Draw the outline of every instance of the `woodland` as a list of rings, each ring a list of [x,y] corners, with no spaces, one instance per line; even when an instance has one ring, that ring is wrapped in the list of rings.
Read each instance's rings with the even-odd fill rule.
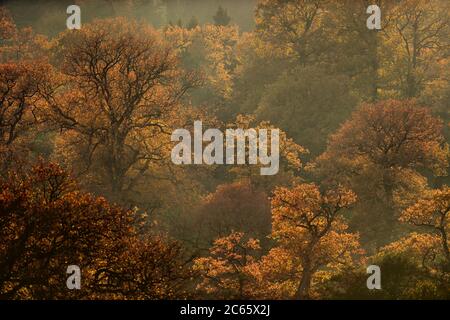
[[[66,1],[48,1],[25,9],[26,1],[4,1],[0,9],[0,299],[450,299],[450,189],[449,185],[450,99],[450,2],[446,0],[298,0],[214,1],[86,0],[73,2],[81,7],[82,29],[66,29]],[[276,175],[260,175],[260,165],[175,165],[171,160],[171,133],[178,128],[193,130],[195,121],[202,121],[204,129],[271,128],[280,129],[280,166]],[[80,291],[66,288],[67,265],[79,265],[82,274]],[[366,7],[376,4],[382,9],[381,30],[368,30]],[[366,285],[368,265],[380,266],[382,290],[369,290]]]

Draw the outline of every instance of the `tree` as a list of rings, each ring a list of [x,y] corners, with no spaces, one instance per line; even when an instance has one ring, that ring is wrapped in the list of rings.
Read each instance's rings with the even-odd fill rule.
[[[422,174],[426,169],[437,175],[446,174],[448,149],[442,134],[442,123],[440,119],[433,117],[429,109],[418,106],[416,102],[410,100],[402,101],[390,100],[361,106],[341,127],[337,132],[330,137],[327,150],[315,160],[313,172],[326,181],[333,183],[337,181],[355,190],[361,200],[352,219],[352,226],[363,230],[367,241],[385,244],[389,237],[394,238],[394,231],[401,226],[396,223],[398,216],[395,211],[401,204],[397,200],[411,198],[426,189],[426,179]]]
[[[191,259],[186,259],[185,251],[181,244],[164,236],[156,236],[148,234],[131,236],[119,241],[117,245],[102,252],[101,261],[93,271],[92,295],[88,298],[113,299],[131,299],[135,300],[148,299],[156,300],[167,299],[181,299],[193,295],[187,291],[191,284],[192,273],[188,268]]]
[[[258,2],[256,10],[256,30],[263,39],[278,45],[284,51],[287,56],[294,57],[303,65],[313,60],[318,60],[321,54],[331,47],[328,43],[324,26],[322,22],[327,12],[325,8],[326,1],[316,0],[311,1],[309,0],[278,0],[274,1],[270,0],[263,0]]]
[[[392,25],[393,33],[392,38],[395,42],[399,51],[397,73],[400,75],[399,84],[405,97],[416,97],[421,92],[426,76],[427,70],[431,64],[448,55],[450,29],[448,4],[438,0],[432,1],[412,0],[410,1],[403,1],[398,4],[394,10],[392,18],[393,23]]]
[[[384,270],[394,269],[387,274],[387,286],[388,292],[384,294],[390,295],[390,300],[395,297],[411,299],[437,299],[448,298],[449,282],[449,275],[442,266],[443,253],[439,236],[425,233],[421,234],[417,233],[412,233],[380,249],[373,259],[375,260],[375,265],[379,263],[385,265]],[[409,274],[404,273],[409,270]]]
[[[190,276],[183,267],[184,262],[181,258],[179,244],[158,236],[150,236],[147,232],[141,216],[132,211],[110,204],[103,198],[79,191],[75,181],[59,165],[42,162],[33,166],[31,170],[10,171],[9,178],[0,180],[0,297],[11,299],[84,299],[125,298],[141,299],[183,297],[183,288],[179,285]],[[70,265],[78,265],[82,271],[82,289],[68,291],[66,285],[66,268]]]
[[[345,76],[331,75],[326,71],[316,67],[298,67],[284,73],[265,89],[256,112],[257,117],[261,120],[268,120],[285,131],[296,142],[306,147],[313,155],[317,155],[325,149],[326,143],[326,137],[337,129],[340,123],[348,117],[356,104],[356,100],[350,93],[349,81]]]
[[[428,109],[418,106],[416,102],[412,100],[397,101],[393,99],[372,104],[365,104],[353,113],[350,120],[346,121],[337,132],[330,137],[328,152],[334,155],[340,154],[346,157],[355,159],[362,157],[368,161],[385,169],[398,167],[411,169],[428,168],[439,174],[446,166],[447,162],[442,133],[442,121],[438,118],[433,117]]]
[[[238,230],[250,237],[258,239],[264,239],[270,232],[270,203],[267,195],[264,191],[259,190],[248,181],[239,181],[234,183],[219,185],[214,192],[205,196],[194,216],[190,215],[189,219],[193,220],[195,231],[199,233],[205,240],[211,240],[227,236],[234,230]]]
[[[227,26],[229,23],[231,19],[228,15],[227,10],[225,9],[221,6],[219,6],[218,9],[213,17],[214,23],[217,26]]]
[[[37,152],[36,147],[37,133],[44,128],[46,106],[40,92],[40,86],[50,82],[50,76],[52,73],[52,69],[50,65],[44,61],[38,60],[31,61],[9,62],[0,64],[0,166],[2,169],[1,175],[6,174],[6,170],[10,168],[15,163],[12,159],[26,158],[31,156],[33,149]]]
[[[400,221],[408,223],[433,233],[437,233],[439,237],[443,252],[449,266],[450,267],[449,235],[450,229],[450,189],[448,186],[444,186],[440,189],[432,190],[428,192],[414,204],[403,211],[400,217]]]
[[[17,29],[15,24],[8,10],[4,7],[0,7],[0,39],[2,42],[6,40],[8,40],[12,38],[16,35]]]
[[[334,44],[332,52],[336,55],[329,61],[330,67],[352,79],[352,88],[356,89],[359,97],[372,102],[376,102],[381,97],[386,96],[386,77],[383,72],[386,65],[390,63],[393,53],[388,52],[386,29],[389,28],[391,14],[393,3],[387,0],[378,0],[374,1],[362,0],[346,0],[342,1],[332,1],[328,7],[330,11],[330,24],[329,29],[334,29],[334,35],[337,40]],[[366,24],[368,16],[366,12],[369,5],[378,5],[382,11],[382,30],[368,30]]]
[[[218,26],[209,24],[193,29],[186,29],[174,27],[168,28],[165,33],[166,37],[176,50],[180,58],[182,67],[188,70],[197,70],[202,76],[202,86],[194,89],[189,93],[194,106],[205,107],[219,117],[222,118],[227,111],[227,106],[233,92],[233,80],[234,72],[237,62],[235,51],[235,47],[239,38],[239,31],[237,26]]]
[[[8,62],[20,60],[33,60],[45,57],[47,48],[49,44],[46,37],[41,35],[36,35],[33,31],[31,27],[27,27],[20,29],[18,29],[9,11],[4,7],[0,7],[0,62]]]
[[[449,287],[448,274],[442,273],[440,264],[443,257],[439,239],[436,235],[412,233],[379,249],[377,253],[367,259],[366,264],[358,268],[348,269],[336,274],[322,284],[319,290],[324,299],[382,299],[386,300],[449,299]],[[381,271],[382,290],[367,290],[366,282],[368,275],[366,269],[367,264],[373,264],[379,266]]]
[[[265,176],[260,174],[260,169],[263,165],[260,163],[257,165],[241,165],[230,167],[229,172],[235,174],[237,179],[247,178],[259,189],[264,190],[268,193],[272,191],[277,186],[282,186],[299,180],[296,174],[300,171],[303,165],[303,161],[302,156],[310,152],[302,146],[298,144],[282,130],[276,127],[267,121],[257,122],[254,116],[250,115],[238,115],[233,123],[228,125],[227,128],[234,129],[239,128],[245,130],[251,128],[257,130],[265,129],[266,130],[279,130],[279,174],[272,176]]]
[[[37,121],[39,103],[42,99],[39,93],[39,86],[43,83],[49,81],[48,74],[52,72],[49,65],[44,63],[28,62],[19,62],[17,63],[11,62],[9,63],[0,64],[0,141],[0,146],[9,146],[26,134]]]
[[[57,41],[58,45],[55,49],[54,60],[62,74],[61,84],[58,91],[47,87],[45,98],[52,111],[51,118],[64,133],[62,152],[79,161],[70,161],[77,172],[89,172],[97,181],[90,181],[102,190],[118,200],[126,198],[126,193],[132,191],[136,183],[150,169],[150,165],[167,157],[170,133],[169,127],[179,119],[178,115],[183,113],[177,110],[187,90],[196,84],[197,80],[192,73],[186,73],[179,69],[174,51],[159,37],[156,31],[147,26],[128,22],[122,18],[99,21],[84,26],[80,32],[64,32]]]
[[[236,54],[238,63],[234,79],[232,103],[229,108],[235,117],[239,114],[251,114],[255,112],[265,91],[266,86],[270,85],[276,79],[285,71],[291,67],[282,54],[277,51],[277,47],[263,40],[254,33],[243,33],[236,46]]]
[[[53,69],[44,55],[49,44],[45,38],[34,34],[30,28],[25,28],[18,30],[9,12],[4,7],[0,7],[0,145],[0,166],[2,170],[0,175],[5,176],[7,171],[21,158],[27,158],[40,153],[50,153],[50,143],[42,143],[38,140],[44,136],[46,106],[39,87],[50,85]]]
[[[298,280],[294,295],[295,299],[307,299],[311,297],[311,285],[314,275],[322,268],[337,268],[351,264],[356,255],[363,253],[359,248],[358,235],[344,232],[347,227],[341,216],[343,210],[353,204],[356,200],[356,195],[351,191],[339,186],[323,192],[315,184],[299,184],[290,189],[284,188],[276,188],[272,201],[272,213],[273,217],[272,236],[277,242],[279,247],[288,252],[298,273]]]
[[[210,249],[210,256],[196,259],[194,263],[194,270],[200,272],[202,281],[198,286],[198,288],[212,295],[216,298],[227,299],[248,299],[252,297],[253,293],[253,289],[251,285],[252,277],[250,272],[251,266],[255,260],[255,253],[260,249],[258,241],[251,238],[246,240],[242,232],[233,232],[227,236],[215,240],[213,245]]]
[[[341,211],[351,205],[355,200],[355,196],[351,191],[338,187],[322,192],[315,184],[299,184],[290,189],[282,187],[277,188],[272,199],[272,232],[271,237],[275,242],[275,246],[265,255],[258,259],[249,249],[260,249],[251,238],[246,244],[242,233],[233,233],[229,236],[216,240],[215,244],[210,250],[211,256],[198,259],[198,268],[204,271],[202,284],[217,296],[221,297],[232,289],[232,298],[283,299],[308,299],[314,296],[311,286],[337,272],[351,266],[363,251],[359,248],[358,235],[345,232],[346,226],[341,216]]]

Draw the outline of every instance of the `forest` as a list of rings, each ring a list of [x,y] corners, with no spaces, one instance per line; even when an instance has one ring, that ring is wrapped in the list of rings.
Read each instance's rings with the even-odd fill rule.
[[[338,299],[450,299],[450,2],[446,0],[138,0],[21,1],[0,1],[0,300],[194,299],[273,300]],[[201,121],[204,129],[279,129],[279,168],[275,175],[260,175],[261,163],[179,165],[171,161],[172,133],[181,127],[193,132],[195,121]],[[81,8],[81,29],[68,30],[66,8],[73,3]],[[370,4],[381,8],[381,30],[369,30],[366,24]],[[70,264],[81,269],[81,289],[71,291],[66,284]],[[381,289],[369,289],[367,267],[377,265],[381,273]]]

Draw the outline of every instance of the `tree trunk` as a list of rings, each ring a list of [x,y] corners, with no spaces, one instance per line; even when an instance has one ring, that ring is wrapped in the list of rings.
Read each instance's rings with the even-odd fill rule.
[[[295,299],[300,300],[306,300],[310,299],[309,293],[310,293],[311,280],[312,276],[311,263],[309,259],[310,258],[306,259],[305,258],[302,275],[300,282],[300,283],[295,294]]]
[[[378,74],[379,68],[378,45],[378,37],[377,32],[373,32],[372,35],[373,34],[372,38],[370,42],[370,65],[371,71],[370,69],[371,76],[370,74],[371,80],[371,97],[370,97],[372,102],[376,102],[378,99]]]

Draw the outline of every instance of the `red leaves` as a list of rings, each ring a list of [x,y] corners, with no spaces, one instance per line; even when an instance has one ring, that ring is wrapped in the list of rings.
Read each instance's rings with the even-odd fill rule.
[[[442,134],[442,121],[432,116],[430,110],[419,106],[414,100],[389,100],[370,105],[366,104],[354,112],[350,120],[344,123],[337,133],[331,137],[328,152],[338,157],[357,158],[361,157],[383,168],[399,167],[404,168],[429,168],[441,173],[447,162],[445,155],[446,151],[443,147],[444,138]]]
[[[0,296],[12,298],[38,298],[42,299],[71,298],[99,298],[103,297],[150,298],[172,297],[181,292],[174,289],[179,287],[186,273],[180,258],[179,246],[170,240],[151,236],[141,238],[134,227],[134,213],[108,203],[104,198],[78,191],[75,183],[61,167],[53,163],[41,162],[32,168],[29,174],[10,173],[9,179],[1,181],[0,208]],[[77,292],[67,291],[65,285],[65,268],[71,264],[79,265],[82,269],[84,290]]]

